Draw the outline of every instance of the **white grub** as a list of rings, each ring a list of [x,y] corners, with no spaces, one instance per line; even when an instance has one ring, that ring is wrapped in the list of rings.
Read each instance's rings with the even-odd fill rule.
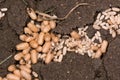
[[[115,30],[112,30],[112,34],[111,32],[112,36],[112,38],[115,38],[116,36],[117,35]]]
[[[115,24],[115,17],[113,16],[111,16],[110,19],[113,24]]]
[[[25,49],[21,52],[24,54],[28,54],[31,48],[29,47]]]
[[[96,20],[94,23],[94,25],[99,25],[104,22],[101,20]]]
[[[47,25],[49,24],[49,21],[45,20],[41,23],[46,26]]]
[[[86,31],[88,28],[88,26],[85,26],[83,30],[84,31]]]
[[[27,26],[31,31],[35,32],[35,33],[39,31],[39,27],[38,29],[35,24],[31,22],[30,21],[27,25]]]
[[[64,47],[63,50],[63,55],[66,55],[67,51],[67,47]]]
[[[88,50],[87,52],[89,57],[91,57],[93,53],[93,51],[92,50]]]
[[[109,25],[113,25],[113,24],[109,18],[107,21],[107,22]]]
[[[81,37],[86,35],[86,31],[85,33],[84,28],[78,28],[79,33],[78,31],[78,33],[80,36]]]
[[[60,51],[57,51],[56,56],[60,56],[62,54],[62,50],[58,50]]]
[[[106,24],[106,22],[103,22],[99,25],[101,26],[105,26]]]
[[[77,39],[81,38],[80,37],[80,36],[76,31],[72,31],[70,34],[72,38]]]
[[[29,21],[33,24],[35,24],[35,21],[33,20]]]
[[[33,48],[37,48],[38,46],[38,45],[37,41],[33,40],[31,41],[30,42],[30,46]]]
[[[16,45],[16,49],[19,50],[23,50],[29,47],[29,44],[25,42],[23,42],[21,43]]]
[[[94,23],[94,25],[98,25],[96,24],[101,20],[96,20]],[[79,28],[78,27],[78,29],[79,29]]]
[[[98,37],[97,33],[95,33],[95,39],[97,39],[98,41],[99,35]]]
[[[42,50],[42,46],[38,46],[36,49],[37,52],[41,52]]]
[[[53,42],[58,43],[59,39],[59,37],[57,36],[53,37],[52,38]]]
[[[36,42],[38,39],[39,33],[32,33],[33,40],[34,38]]]
[[[41,27],[41,31],[45,33],[49,32],[51,29],[50,25],[46,25],[46,26]]]
[[[99,42],[102,43],[102,38],[100,37],[98,37]]]
[[[94,35],[91,40],[93,43],[95,41],[96,37]]]
[[[97,16],[97,20],[99,20],[101,16],[101,14],[100,12]]]
[[[7,8],[1,8],[1,11],[4,12],[8,10]]]
[[[27,12],[31,19],[36,20],[37,18],[37,16],[35,12],[32,8],[27,8]]]
[[[41,45],[43,44],[44,40],[44,35],[45,35],[42,31],[39,35],[38,40],[38,44]]]
[[[60,45],[63,45],[65,42],[65,40],[60,40]]]
[[[120,29],[118,29],[117,32],[118,35],[120,35]]]
[[[46,56],[45,61],[46,64],[50,63],[53,59],[54,58],[54,54],[52,53],[50,52],[52,51],[48,52]]]
[[[51,39],[51,35],[48,33],[46,33],[45,36],[45,41],[50,41]]]
[[[2,13],[0,10],[0,19],[5,16],[5,13]]]
[[[88,34],[85,34],[85,38],[88,40],[90,40],[88,36],[86,35]]]
[[[24,28],[24,33],[27,34],[32,34],[32,31],[27,27]]]
[[[100,20],[104,19],[105,15],[101,15]]]
[[[31,36],[27,36],[25,39],[26,42],[29,42],[33,40],[34,38]]]
[[[116,24],[118,24],[117,19],[118,21],[118,14],[117,16],[116,14],[115,19]]]
[[[51,37],[53,42],[57,43],[59,41],[59,37],[52,33],[51,32]]]
[[[51,42],[49,41],[47,42],[45,42],[44,46],[43,44],[42,52],[45,53],[46,53],[50,50],[51,46]]]
[[[23,77],[27,80],[32,80],[32,76],[27,72],[23,70],[21,70],[21,73],[22,77]]]
[[[104,40],[103,41],[101,45],[101,52],[104,53],[106,52],[108,44],[108,41]]]
[[[21,41],[25,41],[25,40],[27,36],[24,34],[23,34],[19,36],[19,38]]]
[[[15,61],[16,60],[17,61],[22,60],[20,59],[24,56],[23,53],[20,52],[18,53],[14,56]]]
[[[40,24],[35,24],[36,27],[40,29],[41,25],[40,27]]]
[[[25,65],[20,65],[19,69],[20,67],[20,69],[25,71],[29,73],[31,73],[31,69],[29,68]]]
[[[112,10],[118,12],[120,11],[120,9],[116,7],[113,7]]]
[[[63,59],[63,55],[60,55],[58,58],[58,62],[61,62]]]
[[[15,65],[11,65],[8,67],[8,71],[13,72],[15,69],[16,71],[16,66]]]
[[[49,22],[51,29],[54,29],[56,26],[56,21],[52,21],[54,20],[50,21]]]
[[[101,33],[98,31],[95,33],[99,36],[101,36]]]
[[[75,51],[75,52],[80,54],[83,55],[85,54],[83,49],[78,49],[76,50]]]
[[[37,63],[38,58],[38,54],[36,50],[33,50],[29,53],[31,53],[31,60],[33,64]]]
[[[108,30],[110,28],[107,26],[103,26],[101,27],[105,30]]]
[[[109,33],[112,34],[113,30],[114,29],[109,29]]]
[[[120,27],[116,24],[114,26],[113,24],[113,28],[115,29],[115,31]]]
[[[93,28],[98,30],[102,28],[98,25],[93,25]]]
[[[116,15],[116,12],[112,11],[108,12],[107,14],[112,16]]]
[[[107,14],[106,12],[102,12],[103,16],[104,14],[106,18]]]
[[[25,61],[29,61],[31,56],[30,55],[29,53],[24,55],[24,59]]]
[[[16,69],[17,70],[13,70],[15,71],[13,72],[16,76],[21,77],[21,75],[20,70]]]
[[[6,76],[8,80],[20,80],[20,77],[16,76],[15,74],[9,73],[10,74],[6,74],[8,75]]]
[[[19,62],[20,65],[22,65],[26,64],[25,60],[23,59],[22,58]]]
[[[58,62],[57,56],[55,56],[53,60],[54,62]]]
[[[34,77],[38,77],[38,74],[34,71],[32,71],[32,74]]]

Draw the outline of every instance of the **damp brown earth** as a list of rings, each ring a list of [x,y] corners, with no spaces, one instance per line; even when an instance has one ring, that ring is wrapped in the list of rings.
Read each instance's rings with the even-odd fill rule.
[[[31,7],[36,10],[43,12],[50,10],[50,14],[54,14],[58,16],[58,17],[62,17],[67,14],[68,11],[76,4],[81,2],[85,2],[91,4],[88,6],[81,6],[74,11],[73,12],[66,20],[59,22],[58,22],[57,26],[53,32],[56,33],[65,34],[69,34],[73,29],[87,25],[89,25],[88,35],[90,36],[94,35],[95,31],[91,26],[94,21],[96,16],[98,12],[102,11],[110,7],[120,7],[120,0],[70,0],[0,0],[0,8],[6,7],[8,10],[5,17],[3,17],[0,21],[0,61],[4,60],[6,58],[12,54],[13,56],[8,60],[1,65],[0,66],[0,76],[4,77],[7,73],[7,69],[8,65],[13,64],[17,64],[16,60],[15,62],[13,58],[13,57],[17,51],[15,49],[15,45],[19,43],[21,41],[18,39],[18,35],[23,33],[23,27],[25,27],[27,22],[29,21],[29,18],[26,12],[26,7],[27,7],[24,1],[26,1],[29,7]],[[46,65],[40,61],[36,64],[32,66],[33,70],[37,72],[39,75],[40,80],[120,80],[120,37],[118,36],[114,39],[105,31],[101,31],[103,36],[103,38],[108,40],[109,41],[109,45],[107,51],[107,53],[103,55],[101,59],[92,59],[87,56],[88,55],[83,56],[78,54],[74,54],[74,52],[68,52],[68,53],[64,58],[62,62],[60,63],[51,62],[50,64]]]

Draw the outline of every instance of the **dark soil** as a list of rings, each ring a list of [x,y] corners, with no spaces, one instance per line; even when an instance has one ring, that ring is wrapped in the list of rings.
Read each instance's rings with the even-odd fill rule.
[[[44,65],[44,64],[40,62],[35,65],[33,65],[33,70],[34,70],[39,73],[39,76],[40,80],[120,80],[120,38],[118,35],[116,39],[112,39],[110,35],[104,31],[102,31],[103,38],[107,39],[110,42],[107,53],[100,59],[92,59],[87,56],[83,56],[76,54],[68,52],[68,54],[66,55],[61,63],[57,63],[53,62],[47,65]],[[42,12],[43,12],[50,8],[54,8],[54,9],[51,13],[51,14],[55,14],[59,17],[63,17],[76,3],[82,2],[86,2],[92,5],[88,6],[82,6],[76,9],[66,20],[59,22],[58,23],[57,27],[54,31],[54,32],[63,34],[67,34],[71,31],[77,27],[81,27],[87,24],[91,25],[94,21],[94,19],[97,13],[106,9],[113,6],[118,7],[120,7],[120,0],[25,0],[29,5],[31,7]],[[1,19],[3,20],[0,20],[0,61],[1,61],[10,55],[15,55],[16,51],[14,46],[20,42],[19,38],[18,40],[18,35],[23,33],[23,27],[25,27],[27,22],[29,18],[26,12],[26,6],[22,0],[0,0],[0,8],[7,7],[8,11],[6,12],[6,16]],[[0,66],[0,76],[4,77],[7,73],[7,69],[8,65],[16,63],[12,57]],[[93,30],[91,26],[90,27],[88,32],[90,36],[94,34],[95,31]]]

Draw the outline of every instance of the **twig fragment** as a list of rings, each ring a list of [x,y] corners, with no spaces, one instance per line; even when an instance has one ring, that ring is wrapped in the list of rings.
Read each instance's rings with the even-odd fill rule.
[[[11,55],[9,56],[0,62],[0,66],[1,65],[13,56]]]
[[[65,16],[62,18],[57,18],[58,20],[62,20],[67,19],[70,14],[77,8],[80,6],[84,5],[88,5],[88,3],[80,3],[78,4],[69,11],[66,15],[67,16]]]
[[[45,13],[44,13],[37,11],[36,12],[39,16],[43,16],[41,18],[44,20],[63,20],[67,19],[70,14],[77,8],[80,6],[85,5],[90,5],[87,3],[80,3],[78,4],[69,11],[63,18],[59,18],[56,16],[51,16]]]

